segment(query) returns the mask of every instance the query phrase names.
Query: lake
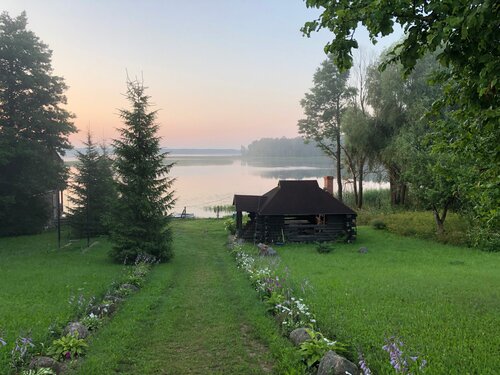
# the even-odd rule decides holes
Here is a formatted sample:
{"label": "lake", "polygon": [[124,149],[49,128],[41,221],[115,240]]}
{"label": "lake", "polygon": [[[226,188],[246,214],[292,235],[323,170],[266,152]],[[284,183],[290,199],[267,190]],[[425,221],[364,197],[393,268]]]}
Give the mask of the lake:
{"label": "lake", "polygon": [[[207,207],[232,204],[233,194],[261,195],[275,187],[280,179],[316,179],[323,188],[323,176],[334,175],[333,161],[327,158],[260,158],[244,159],[236,155],[215,156],[211,155],[172,155],[169,159],[176,162],[171,171],[171,176],[176,178],[174,186],[177,201],[173,213],[181,213],[185,206],[187,213],[192,213],[197,217],[215,217],[215,213],[207,210]],[[374,181],[376,176],[371,176],[372,180],[364,183],[365,189],[389,189],[389,183]],[[344,182],[345,190],[352,190],[352,184]]]}
{"label": "lake", "polygon": [[[191,213],[198,217],[216,217],[215,213],[207,208],[219,205],[231,205],[234,194],[261,195],[274,188],[280,179],[316,179],[321,187],[323,187],[323,176],[335,174],[334,163],[331,159],[319,157],[295,158],[255,158],[245,159],[238,155],[224,155],[204,154],[192,155],[172,154],[167,158],[167,162],[176,162],[169,175],[175,179],[174,186],[176,201],[173,214],[180,214],[186,208],[187,213]],[[364,189],[387,189],[390,185],[386,182],[379,182],[376,175],[368,175],[370,181],[365,181]],[[344,180],[344,190],[352,190],[352,184]],[[67,191],[65,191],[65,205],[68,205]],[[74,162],[75,158],[68,158],[66,162]]]}

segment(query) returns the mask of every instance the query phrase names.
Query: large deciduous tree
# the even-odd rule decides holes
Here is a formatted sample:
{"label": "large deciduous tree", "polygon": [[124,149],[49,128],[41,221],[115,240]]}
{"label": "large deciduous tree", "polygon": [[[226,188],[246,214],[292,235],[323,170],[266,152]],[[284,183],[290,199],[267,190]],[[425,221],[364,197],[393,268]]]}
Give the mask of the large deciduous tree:
{"label": "large deciduous tree", "polygon": [[315,73],[313,79],[314,85],[301,101],[301,106],[303,107],[306,118],[298,121],[299,132],[305,139],[314,141],[319,148],[327,155],[333,158],[336,162],[337,196],[342,201],[342,172],[341,121],[343,112],[350,98],[354,95],[356,90],[348,85],[349,74],[347,72],[341,73],[335,65],[332,58],[330,56],[327,60],[323,61]]}
{"label": "large deciduous tree", "polygon": [[403,41],[392,50],[390,57],[382,67],[392,62],[400,63],[408,74],[415,66],[417,61],[429,52],[439,51],[435,58],[448,69],[443,71],[438,80],[443,86],[443,95],[435,104],[434,109],[438,112],[448,107],[453,109],[448,116],[434,125],[435,133],[433,148],[449,155],[453,160],[453,164],[462,166],[456,172],[458,186],[469,202],[474,221],[479,224],[476,233],[496,240],[496,246],[500,243],[498,233],[500,226],[500,134],[497,127],[500,122],[500,97],[499,93],[500,59],[500,31],[499,2],[491,0],[459,1],[387,1],[359,0],[345,1],[323,0],[306,0],[306,6],[324,9],[318,19],[305,24],[302,30],[307,35],[322,28],[330,29],[335,36],[325,47],[325,52],[333,55],[335,61],[341,69],[349,69],[352,64],[351,50],[358,47],[354,32],[360,23],[367,28],[374,44],[378,35],[384,36],[393,33],[396,23],[402,27],[406,35]]}
{"label": "large deciduous tree", "polygon": [[27,18],[25,12],[13,19],[5,12],[0,15],[0,235],[10,235],[39,232],[46,225],[50,216],[50,192],[64,188],[67,171],[59,155],[71,147],[67,137],[76,130],[71,121],[72,115],[62,107],[67,102],[64,93],[66,86],[62,78],[52,74],[51,58],[52,52],[32,31],[27,30]]}
{"label": "large deciduous tree", "polygon": [[145,89],[141,82],[134,81],[127,81],[127,96],[132,108],[120,111],[125,126],[120,129],[121,138],[114,141],[115,166],[118,180],[117,187],[119,196],[111,222],[111,238],[114,243],[112,255],[117,261],[130,263],[134,261],[139,254],[146,253],[154,256],[160,261],[167,261],[173,256],[171,230],[169,226],[170,210],[173,206],[174,201],[172,188],[173,180],[168,174],[173,164],[165,164],[165,153],[161,152],[159,144],[160,139],[156,134],[158,127],[155,121],[158,112],[149,110],[149,97],[145,93]]}

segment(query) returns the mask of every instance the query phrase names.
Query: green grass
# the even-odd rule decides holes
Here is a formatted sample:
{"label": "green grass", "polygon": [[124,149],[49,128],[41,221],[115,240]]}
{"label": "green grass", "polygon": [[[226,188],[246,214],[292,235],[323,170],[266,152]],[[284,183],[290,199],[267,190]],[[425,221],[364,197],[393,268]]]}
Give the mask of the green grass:
{"label": "green grass", "polygon": [[175,256],[171,263],[155,266],[142,291],[131,296],[110,322],[91,339],[89,353],[73,372],[79,374],[259,374],[273,371],[281,374],[297,357],[290,343],[279,335],[278,327],[266,311],[246,277],[235,266],[234,261],[225,248],[226,235],[223,230],[223,222],[214,220],[174,221],[174,245]]}
{"label": "green grass", "polygon": [[[500,357],[497,352],[500,347],[500,253],[489,253],[396,235],[361,226],[356,244],[337,244],[330,254],[318,254],[315,245],[286,245],[277,249],[281,257],[280,271],[293,285],[298,295],[305,288],[303,295],[316,315],[321,331],[327,335],[352,345],[351,358],[356,359],[357,348],[363,351],[372,370],[379,374],[392,373],[387,354],[381,349],[386,338],[396,334],[405,342],[404,350],[409,354],[422,356],[429,362],[426,374],[496,374],[500,368]],[[361,254],[356,251],[362,246],[368,247],[368,254]]]}
{"label": "green grass", "polygon": [[83,243],[74,243],[57,251],[56,233],[50,232],[41,235],[0,238],[0,336],[7,340],[8,345],[0,349],[0,373],[5,373],[9,366],[10,351],[17,336],[31,331],[34,342],[47,341],[49,337],[49,327],[54,324],[60,329],[74,314],[74,310],[68,302],[70,296],[82,294],[87,297],[102,294],[116,277],[122,273],[122,266],[111,263],[107,255],[109,244],[103,240],[86,249]]}
{"label": "green grass", "polygon": [[449,212],[445,222],[445,233],[438,235],[436,233],[436,226],[432,211],[385,211],[387,212],[368,210],[359,210],[357,219],[358,225],[371,225],[374,220],[383,221],[386,225],[388,231],[402,236],[413,237],[432,240],[440,243],[464,246],[468,243],[467,233],[469,226],[466,219],[456,213]]}

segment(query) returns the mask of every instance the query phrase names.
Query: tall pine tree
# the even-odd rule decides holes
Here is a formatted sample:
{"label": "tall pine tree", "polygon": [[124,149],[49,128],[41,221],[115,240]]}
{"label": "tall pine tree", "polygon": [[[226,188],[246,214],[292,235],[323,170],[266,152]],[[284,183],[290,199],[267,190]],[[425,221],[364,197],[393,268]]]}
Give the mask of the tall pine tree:
{"label": "tall pine tree", "polygon": [[132,263],[138,254],[145,253],[155,256],[158,260],[164,262],[169,260],[173,255],[171,242],[172,238],[169,222],[170,217],[169,210],[173,207],[174,201],[172,187],[173,179],[169,178],[168,174],[173,164],[165,164],[165,153],[161,152],[159,144],[160,139],[156,134],[159,126],[155,123],[157,111],[150,111],[149,97],[145,93],[145,89],[142,83],[135,81],[127,81],[127,97],[132,107],[130,110],[121,110],[120,113],[125,125],[121,130],[121,138],[114,141],[115,165],[118,179],[117,186],[119,197],[112,219],[111,236],[114,246],[111,254],[116,261]]}
{"label": "tall pine tree", "polygon": [[67,102],[64,93],[66,86],[62,78],[52,75],[51,58],[52,52],[35,34],[27,29],[27,18],[24,12],[16,18],[12,18],[5,12],[0,15],[0,235],[13,235],[40,232],[48,222],[50,215],[51,193],[64,188],[67,171],[59,155],[71,147],[67,137],[76,130],[71,121],[71,115],[61,106]]}
{"label": "tall pine tree", "polygon": [[77,152],[78,163],[69,188],[69,200],[72,205],[69,209],[69,222],[77,237],[91,237],[108,233],[107,218],[116,200],[116,191],[113,181],[111,165],[111,161],[104,146],[100,155],[89,131],[85,144],[85,152]]}

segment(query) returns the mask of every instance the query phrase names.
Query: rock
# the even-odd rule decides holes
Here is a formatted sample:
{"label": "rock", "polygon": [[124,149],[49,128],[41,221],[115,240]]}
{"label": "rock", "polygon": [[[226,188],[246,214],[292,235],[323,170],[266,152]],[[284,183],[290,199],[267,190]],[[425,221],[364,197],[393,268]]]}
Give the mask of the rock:
{"label": "rock", "polygon": [[293,330],[290,334],[290,340],[297,346],[299,346],[304,342],[310,339],[311,339],[310,335],[307,333],[306,328],[298,328]]}
{"label": "rock", "polygon": [[108,316],[112,314],[116,311],[117,307],[117,303],[104,303],[97,305],[93,306],[89,313],[91,313],[99,317]]}
{"label": "rock", "polygon": [[277,253],[273,248],[261,243],[260,242],[257,246],[259,250],[259,255],[262,256],[276,256],[277,254]]}
{"label": "rock", "polygon": [[317,375],[361,375],[356,365],[345,358],[339,355],[333,351],[328,351],[323,357],[319,365]]}
{"label": "rock", "polygon": [[234,235],[228,235],[227,242],[227,244],[230,244],[235,242],[236,236]]}
{"label": "rock", "polygon": [[79,322],[70,322],[66,327],[64,330],[63,334],[66,335],[68,334],[73,335],[77,334],[78,339],[83,339],[87,337],[89,333],[89,332],[86,326],[85,326]]}
{"label": "rock", "polygon": [[360,247],[362,248],[359,248],[358,252],[362,254],[366,254],[368,251],[369,250],[365,247]]}
{"label": "rock", "polygon": [[140,290],[138,289],[140,288],[135,285],[127,283],[125,283],[120,286],[120,290],[121,289],[129,290],[133,292]]}
{"label": "rock", "polygon": [[53,358],[41,356],[39,357],[35,357],[30,361],[29,368],[34,370],[42,368],[49,368],[55,372],[58,375],[61,371],[61,367],[59,363],[55,360]]}
{"label": "rock", "polygon": [[115,303],[119,303],[123,301],[124,299],[120,297],[115,295],[109,294],[110,295],[106,295],[103,300],[105,301],[109,301]]}

